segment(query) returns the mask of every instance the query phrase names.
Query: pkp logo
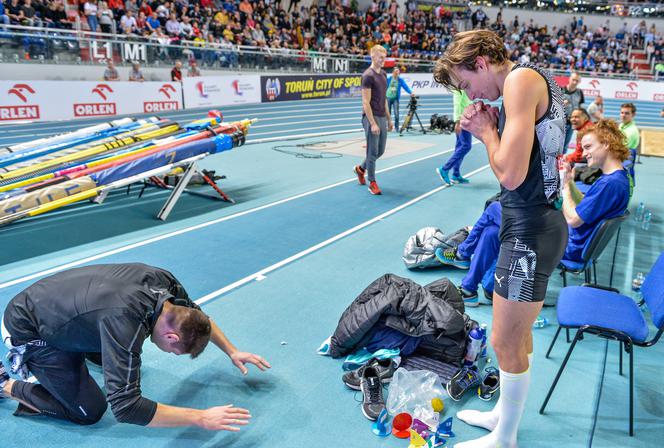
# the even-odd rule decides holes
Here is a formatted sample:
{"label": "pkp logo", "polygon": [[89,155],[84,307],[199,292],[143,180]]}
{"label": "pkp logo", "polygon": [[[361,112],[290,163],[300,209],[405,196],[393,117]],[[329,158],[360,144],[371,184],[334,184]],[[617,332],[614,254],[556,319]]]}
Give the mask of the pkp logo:
{"label": "pkp logo", "polygon": [[12,88],[8,90],[8,94],[13,94],[17,96],[22,102],[27,103],[27,94],[35,94],[35,90],[31,86],[27,84],[15,84]]}
{"label": "pkp logo", "polygon": [[176,89],[170,84],[163,84],[159,90],[159,92],[163,93],[168,99],[172,99],[170,93],[175,93]]}
{"label": "pkp logo", "polygon": [[107,92],[113,93],[114,92],[112,88],[109,85],[105,84],[98,84],[92,89],[92,93],[96,93],[97,94],[105,101],[108,99],[106,95],[107,95]]}
{"label": "pkp logo", "polygon": [[267,78],[265,86],[265,92],[268,100],[272,101],[276,99],[280,94],[281,88],[280,82],[278,78],[273,79]]}

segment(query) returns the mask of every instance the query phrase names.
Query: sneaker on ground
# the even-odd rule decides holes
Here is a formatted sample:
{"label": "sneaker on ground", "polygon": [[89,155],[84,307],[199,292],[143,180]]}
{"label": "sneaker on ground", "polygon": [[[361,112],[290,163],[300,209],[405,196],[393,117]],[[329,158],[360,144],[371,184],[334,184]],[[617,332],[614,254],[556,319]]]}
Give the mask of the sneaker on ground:
{"label": "sneaker on ground", "polygon": [[470,180],[461,176],[462,175],[453,175],[451,180],[457,183],[462,184],[470,183]]}
{"label": "sneaker on ground", "polygon": [[452,185],[452,181],[451,183],[449,176],[448,171],[441,168],[435,168],[436,172],[440,178],[443,182],[449,185]]}
{"label": "sneaker on ground", "polygon": [[459,286],[458,291],[461,296],[466,307],[475,307],[479,306],[479,300],[477,291],[474,292],[466,290]]}
{"label": "sneaker on ground", "polygon": [[487,290],[483,288],[484,298],[490,302],[494,301],[493,300],[493,291],[487,291]]}
{"label": "sneaker on ground", "polygon": [[361,166],[358,165],[354,167],[354,173],[357,175],[359,184],[361,185],[365,185],[366,184],[365,177],[365,170],[362,169]]}
{"label": "sneaker on ground", "polygon": [[381,360],[373,358],[366,365],[352,371],[346,373],[342,376],[342,380],[346,386],[354,390],[361,390],[360,386],[362,375],[366,367],[371,367],[376,370],[380,380],[383,384],[390,383],[395,371],[397,367],[396,363],[391,359],[385,359]]}
{"label": "sneaker on ground", "polygon": [[469,389],[473,389],[479,385],[481,380],[477,367],[471,366],[472,367],[464,366],[454,375],[446,385],[446,389],[450,397],[455,401],[459,401],[463,394]]}
{"label": "sneaker on ground", "polygon": [[382,410],[385,409],[385,402],[383,396],[383,387],[375,368],[371,367],[366,367],[363,372],[360,387],[363,394],[362,411],[366,418],[373,421],[376,421]]}
{"label": "sneaker on ground", "polygon": [[380,189],[375,181],[371,181],[369,186],[368,189],[372,195],[381,195],[382,193]]}
{"label": "sneaker on ground", "polygon": [[456,267],[460,269],[469,269],[470,265],[470,260],[461,258],[457,255],[457,248],[445,249],[439,247],[435,250],[434,255],[442,264],[449,265]]}
{"label": "sneaker on ground", "polygon": [[479,398],[485,401],[490,401],[494,395],[499,389],[500,380],[499,379],[499,370],[494,367],[489,367],[485,369],[485,375],[480,384],[478,390],[478,394]]}

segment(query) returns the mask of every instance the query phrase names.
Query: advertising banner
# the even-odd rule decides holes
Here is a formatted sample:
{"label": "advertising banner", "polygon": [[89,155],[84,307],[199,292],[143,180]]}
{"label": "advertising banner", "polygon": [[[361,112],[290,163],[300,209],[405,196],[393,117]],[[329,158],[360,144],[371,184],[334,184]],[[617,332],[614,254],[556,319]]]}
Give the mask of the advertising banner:
{"label": "advertising banner", "polygon": [[664,83],[633,80],[617,80],[602,78],[582,77],[579,88],[581,88],[586,96],[593,97],[599,95],[606,99],[615,99],[627,102],[636,101],[645,101],[664,102]]}
{"label": "advertising banner", "polygon": [[328,98],[355,97],[361,95],[361,75],[331,75],[307,75],[261,76],[260,81],[262,102],[302,100]]}
{"label": "advertising banner", "polygon": [[142,113],[155,113],[182,109],[182,90],[179,83],[149,82],[140,83],[132,82],[79,82],[57,81],[0,81],[0,92],[6,93],[0,96],[0,123],[28,121],[42,121],[65,120],[90,117],[101,117]]}
{"label": "advertising banner", "polygon": [[182,84],[185,108],[212,107],[228,105],[261,103],[260,86],[260,75],[243,75],[241,76],[209,76],[203,77],[185,78]]}

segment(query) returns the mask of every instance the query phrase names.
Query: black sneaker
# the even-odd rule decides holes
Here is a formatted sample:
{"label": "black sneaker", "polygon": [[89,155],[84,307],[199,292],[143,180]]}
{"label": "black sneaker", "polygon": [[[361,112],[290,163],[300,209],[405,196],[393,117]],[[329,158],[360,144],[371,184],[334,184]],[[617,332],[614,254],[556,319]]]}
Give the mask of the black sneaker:
{"label": "black sneaker", "polygon": [[490,302],[493,302],[493,291],[487,291],[487,290],[483,288],[483,291],[485,299]]}
{"label": "black sneaker", "polygon": [[485,401],[490,401],[494,395],[499,389],[500,380],[499,379],[499,371],[494,367],[489,367],[485,369],[485,375],[480,384],[478,390],[478,394],[479,398]]}
{"label": "black sneaker", "polygon": [[458,371],[446,385],[446,389],[450,397],[455,401],[459,401],[462,396],[467,390],[476,388],[480,384],[481,380],[478,370],[475,366],[470,367],[464,366]]}
{"label": "black sneaker", "polygon": [[368,366],[363,370],[360,386],[360,388],[363,394],[362,411],[366,418],[373,421],[376,421],[382,410],[385,409],[385,404],[383,396],[383,387],[375,368]]}
{"label": "black sneaker", "polygon": [[396,363],[390,359],[378,360],[380,359],[372,359],[365,365],[346,373],[342,376],[342,380],[346,386],[354,390],[360,390],[361,378],[364,370],[367,366],[371,366],[378,372],[378,376],[381,382],[384,384],[390,383],[394,373],[396,371],[397,367]]}

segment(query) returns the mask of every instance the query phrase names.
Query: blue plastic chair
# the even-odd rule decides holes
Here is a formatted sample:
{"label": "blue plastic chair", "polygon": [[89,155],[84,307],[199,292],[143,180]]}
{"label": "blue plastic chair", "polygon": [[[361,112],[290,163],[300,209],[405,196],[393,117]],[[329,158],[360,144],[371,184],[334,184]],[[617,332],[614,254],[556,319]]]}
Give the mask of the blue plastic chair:
{"label": "blue plastic chair", "polygon": [[578,328],[577,332],[539,412],[543,413],[577,342],[583,339],[584,335],[593,334],[601,338],[620,341],[620,374],[622,374],[622,350],[629,354],[629,435],[633,437],[634,361],[634,346],[649,347],[657,343],[664,331],[664,251],[658,258],[644,282],[641,289],[643,301],[651,312],[652,322],[658,330],[652,339],[648,340],[649,327],[639,305],[631,298],[621,294],[614,288],[601,287],[596,285],[567,287],[562,289],[559,297],[557,311],[559,326],[567,328]]}
{"label": "blue plastic chair", "polygon": [[[558,267],[561,271],[563,282],[563,287],[567,287],[567,273],[578,274],[584,273],[585,283],[598,283],[596,269],[597,260],[603,252],[612,238],[616,236],[610,271],[609,286],[612,287],[612,284],[616,257],[620,234],[620,225],[629,217],[629,211],[626,210],[624,214],[620,216],[604,220],[596,227],[586,243],[582,252],[582,262],[562,259]],[[559,327],[546,353],[546,358],[548,358],[559,334],[561,327]],[[566,331],[566,339],[568,343],[570,342],[569,333],[569,328]]]}
{"label": "blue plastic chair", "polygon": [[610,274],[610,279],[609,286],[612,286],[613,275],[615,259],[620,231],[620,225],[629,217],[629,210],[622,215],[604,220],[597,225],[583,248],[581,261],[561,260],[559,266],[563,280],[563,287],[567,286],[566,273],[579,274],[584,273],[586,283],[590,283],[594,276],[594,283],[597,283],[596,266],[597,260],[603,252],[613,237],[616,236],[613,258]]}

